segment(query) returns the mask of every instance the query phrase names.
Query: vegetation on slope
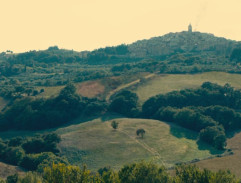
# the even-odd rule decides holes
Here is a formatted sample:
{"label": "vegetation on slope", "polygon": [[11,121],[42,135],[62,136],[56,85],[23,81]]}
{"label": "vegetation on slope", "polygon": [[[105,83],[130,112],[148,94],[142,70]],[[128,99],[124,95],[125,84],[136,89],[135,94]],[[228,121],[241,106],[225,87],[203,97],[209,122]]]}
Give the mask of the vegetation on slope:
{"label": "vegetation on slope", "polygon": [[118,172],[114,171],[110,168],[106,167],[99,169],[98,173],[89,171],[84,165],[83,168],[72,166],[67,166],[63,164],[53,164],[52,166],[45,168],[43,174],[39,175],[35,173],[30,173],[23,177],[19,177],[17,174],[7,177],[7,183],[17,182],[22,183],[28,182],[32,181],[41,183],[43,182],[47,183],[51,183],[55,182],[62,183],[76,182],[83,183],[129,183],[148,183],[152,182],[159,183],[189,183],[196,182],[215,183],[219,182],[232,183],[237,183],[240,181],[232,174],[228,171],[223,171],[213,172],[206,169],[202,170],[196,167],[197,166],[184,165],[176,167],[176,176],[170,176],[167,171],[164,167],[160,167],[153,163],[140,162],[126,165],[121,168]]}
{"label": "vegetation on slope", "polygon": [[[179,91],[175,91],[168,93],[164,95],[163,94],[152,97],[143,104],[142,109],[143,116],[156,119],[163,120],[176,123],[184,127],[200,132],[200,139],[211,144],[220,149],[224,148],[226,145],[226,140],[224,128],[226,130],[235,129],[239,129],[241,128],[240,124],[241,114],[232,109],[241,109],[241,93],[239,90],[235,90],[228,84],[222,86],[208,82],[204,82],[200,88],[196,89],[188,89]],[[190,108],[185,108],[188,106],[193,106]],[[200,108],[200,106],[207,107],[205,108]]]}
{"label": "vegetation on slope", "polygon": [[100,113],[106,110],[106,103],[102,101],[95,99],[90,99],[81,97],[75,93],[76,88],[72,84],[68,84],[65,88],[61,90],[60,94],[56,97],[47,99],[34,99],[29,97],[17,100],[3,112],[3,114],[0,113],[0,125],[2,131],[11,129],[20,130],[35,130],[46,129],[56,127],[69,122],[82,114],[87,115],[95,115]]}
{"label": "vegetation on slope", "polygon": [[[178,162],[184,162],[191,161],[195,159],[203,159],[224,153],[202,142],[197,143],[198,137],[198,133],[178,126],[174,124],[167,124],[163,122],[155,120],[123,118],[116,118],[109,120],[109,115],[88,122],[70,126],[62,129],[59,129],[55,132],[61,135],[62,140],[59,145],[61,153],[61,155],[66,157],[70,163],[80,165],[84,163],[91,169],[96,170],[104,166],[110,166],[117,170],[124,164],[141,160],[154,161],[158,164],[168,167],[174,166]],[[145,130],[145,135],[143,139],[136,135],[136,131],[141,128]],[[118,123],[118,127],[115,131],[111,125],[113,120]],[[176,155],[172,155],[174,151]]]}
{"label": "vegetation on slope", "polygon": [[45,134],[38,136],[28,137],[24,138],[20,137],[16,137],[6,140],[4,140],[0,139],[0,161],[13,165],[17,165],[20,166],[26,170],[34,170],[43,171],[43,168],[53,163],[53,162],[57,163],[60,162],[68,164],[67,160],[63,158],[58,156],[59,152],[57,145],[61,140],[60,136],[54,133],[50,133],[52,134]]}

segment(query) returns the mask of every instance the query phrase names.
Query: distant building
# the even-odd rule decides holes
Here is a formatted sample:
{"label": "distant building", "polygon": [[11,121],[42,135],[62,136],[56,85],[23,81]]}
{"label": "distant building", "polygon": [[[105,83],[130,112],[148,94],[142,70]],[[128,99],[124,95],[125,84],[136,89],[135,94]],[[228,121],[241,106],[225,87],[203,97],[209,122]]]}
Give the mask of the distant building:
{"label": "distant building", "polygon": [[188,27],[188,32],[192,32],[192,25],[190,23]]}

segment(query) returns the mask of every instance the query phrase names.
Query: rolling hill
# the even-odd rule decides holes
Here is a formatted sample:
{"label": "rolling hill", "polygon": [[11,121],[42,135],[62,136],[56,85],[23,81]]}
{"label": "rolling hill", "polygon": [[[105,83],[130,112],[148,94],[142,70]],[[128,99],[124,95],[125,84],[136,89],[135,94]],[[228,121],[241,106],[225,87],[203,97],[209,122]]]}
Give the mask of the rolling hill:
{"label": "rolling hill", "polygon": [[132,88],[130,89],[134,92],[139,96],[141,103],[145,101],[151,97],[156,95],[158,94],[162,94],[170,92],[174,90],[180,90],[190,88],[197,88],[203,83],[208,81],[222,85],[228,83],[232,86],[237,89],[241,89],[241,75],[239,74],[232,74],[221,72],[205,72],[207,73],[195,74],[165,74],[157,75],[153,77],[142,83],[140,83]]}
{"label": "rolling hill", "polygon": [[[62,136],[62,141],[59,145],[62,155],[66,156],[71,163],[79,165],[86,164],[91,169],[96,170],[104,166],[110,166],[116,169],[118,169],[125,164],[132,162],[143,160],[151,161],[169,167],[174,166],[175,163],[180,162],[186,162],[195,159],[203,159],[213,157],[218,154],[222,153],[205,144],[200,144],[196,142],[198,137],[197,133],[177,126],[173,124],[169,124],[154,120],[141,119],[119,118],[114,118],[110,120],[109,115],[106,120],[105,117],[98,118],[88,122],[59,129],[55,131]],[[146,133],[143,139],[136,136],[136,129],[141,128],[145,129]],[[113,130],[110,123],[113,119],[118,122],[119,126],[117,130]]]}

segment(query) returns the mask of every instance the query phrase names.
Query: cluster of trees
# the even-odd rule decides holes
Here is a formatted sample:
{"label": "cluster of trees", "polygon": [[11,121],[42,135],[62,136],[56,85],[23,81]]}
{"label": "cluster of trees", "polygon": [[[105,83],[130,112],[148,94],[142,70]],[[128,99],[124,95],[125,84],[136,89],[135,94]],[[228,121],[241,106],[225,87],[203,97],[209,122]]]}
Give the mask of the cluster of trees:
{"label": "cluster of trees", "polygon": [[[67,165],[59,163],[45,168],[42,174],[31,173],[27,173],[25,176],[21,177],[16,174],[8,177],[6,183],[28,183],[26,182],[41,183],[43,182],[48,183],[89,183],[149,183],[153,182],[158,183],[192,183],[196,182],[203,183],[237,183],[241,181],[228,171],[223,171],[213,172],[206,169],[202,170],[194,165],[181,165],[175,168],[175,176],[171,176],[164,167],[160,167],[155,164],[151,163],[139,162],[141,163],[134,163],[124,166],[117,172],[113,170],[109,167],[100,168],[97,173],[89,171],[84,165],[82,168],[75,166]],[[5,181],[1,181],[4,183]]]}
{"label": "cluster of trees", "polygon": [[3,141],[5,140],[0,139],[0,160],[8,164],[20,166],[28,170],[35,170],[42,171],[44,167],[49,165],[54,162],[58,163],[59,162],[66,163],[67,165],[68,161],[63,158],[58,156],[59,150],[56,145],[61,141],[61,137],[54,133],[49,134],[38,135],[36,136],[23,138],[21,137],[17,137],[7,140]]}
{"label": "cluster of trees", "polygon": [[107,104],[103,101],[95,99],[90,99],[83,97],[81,97],[75,93],[76,89],[73,84],[68,84],[60,93],[57,97],[48,99],[38,99],[27,97],[20,99],[15,100],[13,104],[8,107],[2,114],[0,112],[0,124],[1,130],[7,130],[11,129],[20,130],[37,130],[51,128],[59,126],[70,121],[78,116],[83,115],[95,115],[107,110]]}
{"label": "cluster of trees", "polygon": [[158,95],[149,99],[143,104],[142,109],[142,115],[146,117],[175,123],[186,128],[200,132],[200,139],[214,146],[219,149],[223,149],[226,145],[226,141],[225,130],[232,130],[241,128],[241,114],[235,110],[241,108],[241,92],[238,90],[234,90],[228,83],[222,86],[208,82],[204,82],[200,88],[196,89],[189,89],[178,91],[171,92],[163,95]]}
{"label": "cluster of trees", "polygon": [[39,90],[35,89],[32,87],[27,87],[23,86],[18,83],[17,85],[16,83],[12,85],[14,86],[10,88],[11,87],[6,87],[6,86],[1,88],[0,91],[0,96],[5,97],[3,98],[14,99],[21,98],[25,96],[35,96],[39,94],[44,92],[44,90],[43,88]]}
{"label": "cluster of trees", "polygon": [[112,96],[112,100],[110,104],[109,109],[110,111],[115,112],[121,114],[125,116],[132,117],[136,117],[139,115],[138,102],[138,96],[134,93],[127,90],[124,90],[119,93],[118,93],[114,96]]}
{"label": "cluster of trees", "polygon": [[112,75],[110,73],[103,70],[96,71],[90,70],[88,71],[87,69],[86,71],[78,72],[77,72],[75,77],[74,80],[76,82],[81,82],[86,80],[90,80],[99,79]]}
{"label": "cluster of trees", "polygon": [[235,61],[239,63],[241,63],[241,48],[237,48],[233,50],[231,56],[230,55],[230,60]]}
{"label": "cluster of trees", "polygon": [[128,46],[127,46],[124,44],[114,47],[107,47],[98,49],[88,53],[87,56],[87,58],[85,58],[89,64],[98,64],[109,63],[118,62],[127,61],[129,57],[128,52],[129,54]]}
{"label": "cluster of trees", "polygon": [[[201,140],[212,145],[218,149],[224,149],[226,145],[226,140],[225,131],[222,125],[219,121],[215,121],[212,117],[203,114],[197,110],[187,107],[179,109],[178,108],[168,107],[162,107],[164,108],[160,108],[153,118],[156,119],[165,121],[169,122],[173,122],[183,127],[199,132],[200,136],[200,140]],[[213,106],[211,107],[216,107],[222,109],[222,106]],[[224,113],[220,110],[221,115],[225,115],[225,111]],[[213,112],[212,115],[216,115]]]}
{"label": "cluster of trees", "polygon": [[170,122],[175,122],[182,126],[199,132],[202,129],[208,126],[211,126],[222,125],[225,130],[227,131],[240,129],[241,127],[241,113],[227,107],[223,106],[219,106],[215,105],[216,106],[200,107],[192,107],[177,108],[171,107],[163,107],[158,110],[153,117],[153,118]]}
{"label": "cluster of trees", "polygon": [[78,61],[78,62],[82,60],[82,58],[78,52],[71,51],[67,50],[62,50],[55,46],[56,47],[50,47],[46,50],[42,51],[31,51],[14,55],[10,56],[8,60],[9,63],[20,64],[25,64],[30,65],[34,63],[34,62],[49,63],[70,63]]}
{"label": "cluster of trees", "polygon": [[180,108],[188,106],[206,106],[217,105],[224,106],[235,109],[240,109],[241,107],[241,92],[240,90],[236,90],[228,84],[226,84],[223,86],[209,82],[204,82],[202,86],[197,89],[187,89],[179,91],[175,91],[165,94],[163,94],[152,97],[145,102],[142,108],[143,113],[146,117],[150,117],[154,115],[159,109],[159,108],[168,106]]}

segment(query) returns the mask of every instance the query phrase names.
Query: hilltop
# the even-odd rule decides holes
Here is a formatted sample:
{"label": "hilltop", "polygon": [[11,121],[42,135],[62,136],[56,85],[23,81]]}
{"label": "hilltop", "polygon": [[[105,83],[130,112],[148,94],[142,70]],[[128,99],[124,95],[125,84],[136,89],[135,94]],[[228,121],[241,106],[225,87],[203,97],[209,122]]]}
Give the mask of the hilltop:
{"label": "hilltop", "polygon": [[197,32],[192,32],[182,31],[184,32],[170,33],[163,36],[151,38],[152,39],[138,41],[132,44],[128,45],[129,50],[132,57],[144,58],[149,57],[161,57],[175,54],[180,53],[197,53],[204,52],[216,55],[220,54],[225,55],[230,55],[233,48],[241,44],[238,42],[220,37],[216,37],[212,34]]}

